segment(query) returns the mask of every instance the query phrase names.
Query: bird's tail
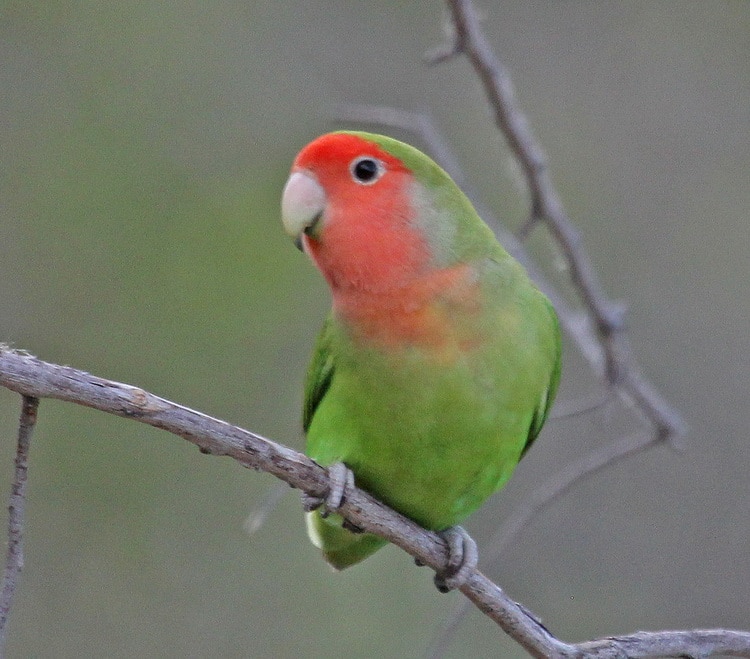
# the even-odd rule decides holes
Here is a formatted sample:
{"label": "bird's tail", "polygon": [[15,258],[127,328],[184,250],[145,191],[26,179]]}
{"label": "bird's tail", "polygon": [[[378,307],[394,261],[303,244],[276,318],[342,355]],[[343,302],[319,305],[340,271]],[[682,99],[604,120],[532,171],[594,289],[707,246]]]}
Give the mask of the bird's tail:
{"label": "bird's tail", "polygon": [[354,533],[342,527],[343,518],[337,515],[333,515],[323,518],[318,510],[306,514],[306,522],[308,535],[312,543],[322,551],[325,559],[335,570],[341,570],[363,560],[388,543],[386,540],[375,535],[366,533]]}

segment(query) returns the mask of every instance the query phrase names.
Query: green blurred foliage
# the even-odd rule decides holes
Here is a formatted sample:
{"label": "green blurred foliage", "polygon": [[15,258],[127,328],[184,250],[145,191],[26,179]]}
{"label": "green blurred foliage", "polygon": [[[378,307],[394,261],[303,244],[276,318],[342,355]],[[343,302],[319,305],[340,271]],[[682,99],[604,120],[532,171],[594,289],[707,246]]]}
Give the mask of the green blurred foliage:
{"label": "green blurred foliage", "polygon": [[[463,61],[427,69],[421,53],[441,40],[441,3],[249,2],[86,2],[17,0],[0,3],[0,339],[54,361],[134,384],[298,447],[301,382],[310,347],[328,303],[324,283],[280,231],[277,202],[292,156],[312,136],[339,125],[330,118],[334,102],[369,102],[431,112],[457,151],[475,184],[511,228],[524,221],[526,204],[474,77]],[[519,96],[551,158],[555,179],[612,296],[630,302],[632,343],[648,374],[684,412],[693,428],[685,454],[656,449],[591,479],[538,518],[488,572],[568,640],[649,628],[704,626],[748,627],[749,479],[749,314],[750,5],[736,0],[672,2],[550,3],[516,1],[485,7],[485,30],[513,74]],[[32,449],[26,564],[9,630],[8,657],[320,657],[419,656],[459,595],[438,596],[428,575],[391,547],[346,574],[331,575],[306,540],[296,495],[288,496],[260,533],[248,538],[241,525],[274,479],[201,454],[185,442],[139,424],[47,400]],[[507,489],[468,523],[481,545],[501,519],[559,465],[634,427],[625,414],[615,411],[552,423]],[[489,621],[473,613],[452,646],[451,656],[524,656]],[[19,401],[4,389],[0,393],[0,465],[7,490]],[[587,368],[569,346],[561,400],[596,389]],[[559,259],[540,233],[530,243],[535,254],[553,270]]]}

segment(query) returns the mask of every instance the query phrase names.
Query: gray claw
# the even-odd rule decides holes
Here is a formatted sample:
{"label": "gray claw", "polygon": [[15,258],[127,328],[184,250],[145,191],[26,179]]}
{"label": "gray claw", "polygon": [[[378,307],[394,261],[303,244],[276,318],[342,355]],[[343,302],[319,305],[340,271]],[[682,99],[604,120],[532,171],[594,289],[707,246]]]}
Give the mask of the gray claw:
{"label": "gray claw", "polygon": [[352,471],[342,462],[338,462],[328,466],[328,474],[330,483],[329,490],[324,498],[312,496],[306,493],[302,493],[302,501],[303,507],[307,513],[323,506],[324,508],[321,512],[321,516],[326,517],[330,514],[337,512],[343,502],[347,488],[354,488],[354,476]]}
{"label": "gray claw", "polygon": [[467,580],[476,567],[478,559],[478,553],[476,543],[461,526],[453,526],[438,534],[446,541],[448,552],[448,558],[446,566],[443,571],[436,574],[434,580],[439,591],[445,593],[462,586]]}

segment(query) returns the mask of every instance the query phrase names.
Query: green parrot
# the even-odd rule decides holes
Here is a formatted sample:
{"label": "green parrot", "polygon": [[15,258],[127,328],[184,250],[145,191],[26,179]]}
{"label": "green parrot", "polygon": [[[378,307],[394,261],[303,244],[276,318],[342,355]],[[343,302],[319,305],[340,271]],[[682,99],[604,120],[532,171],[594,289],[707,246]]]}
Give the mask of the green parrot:
{"label": "green parrot", "polygon": [[[344,131],[323,135],[306,146],[296,157],[281,200],[284,229],[320,270],[332,291],[332,309],[318,338],[306,380],[303,421],[307,454],[322,466],[345,464],[359,487],[428,529],[446,533],[464,519],[505,483],[542,428],[554,399],[560,375],[561,343],[557,317],[548,299],[537,289],[519,263],[506,252],[451,178],[430,158],[409,145],[382,135]],[[357,533],[337,515],[315,510],[307,513],[308,534],[330,565],[339,570],[359,562],[387,543],[373,534]]]}

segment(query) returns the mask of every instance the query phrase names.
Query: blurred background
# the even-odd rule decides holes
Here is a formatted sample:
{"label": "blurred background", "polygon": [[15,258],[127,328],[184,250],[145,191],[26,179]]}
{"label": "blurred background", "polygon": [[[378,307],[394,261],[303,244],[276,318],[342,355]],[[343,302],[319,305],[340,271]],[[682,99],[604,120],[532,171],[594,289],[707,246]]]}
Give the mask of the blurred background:
{"label": "blurred background", "polygon": [[[444,38],[441,2],[248,1],[94,2],[11,0],[0,4],[0,339],[52,361],[132,384],[299,448],[302,379],[313,340],[328,307],[328,294],[318,273],[282,233],[278,201],[293,155],[315,135],[345,125],[333,118],[334,103],[372,103],[431,113],[481,195],[511,230],[523,224],[528,206],[507,149],[494,127],[476,78],[463,58],[428,69],[421,56]],[[480,567],[566,641],[658,628],[750,627],[750,393],[750,222],[750,3],[739,0],[692,1],[552,2],[482,2],[486,33],[513,76],[519,99],[550,158],[553,176],[611,297],[628,302],[632,345],[647,374],[692,426],[684,453],[658,447],[592,477],[536,518],[495,565],[480,560],[495,526],[547,477],[585,452],[636,429],[633,418],[615,408],[550,423],[508,486],[466,524],[479,543]],[[146,426],[67,404],[43,400],[30,467],[26,562],[9,628],[8,657],[419,657],[460,595],[438,595],[428,572],[392,546],[347,572],[332,575],[305,536],[298,496],[290,492],[258,534],[247,536],[242,523],[276,481],[223,459],[203,456],[190,444]],[[473,611],[448,650],[449,657],[525,656],[490,620]],[[19,397],[0,391],[0,497],[9,490]],[[574,348],[568,344],[559,403],[597,392],[597,384]],[[561,261],[542,230],[528,244],[535,258],[553,272]]]}

